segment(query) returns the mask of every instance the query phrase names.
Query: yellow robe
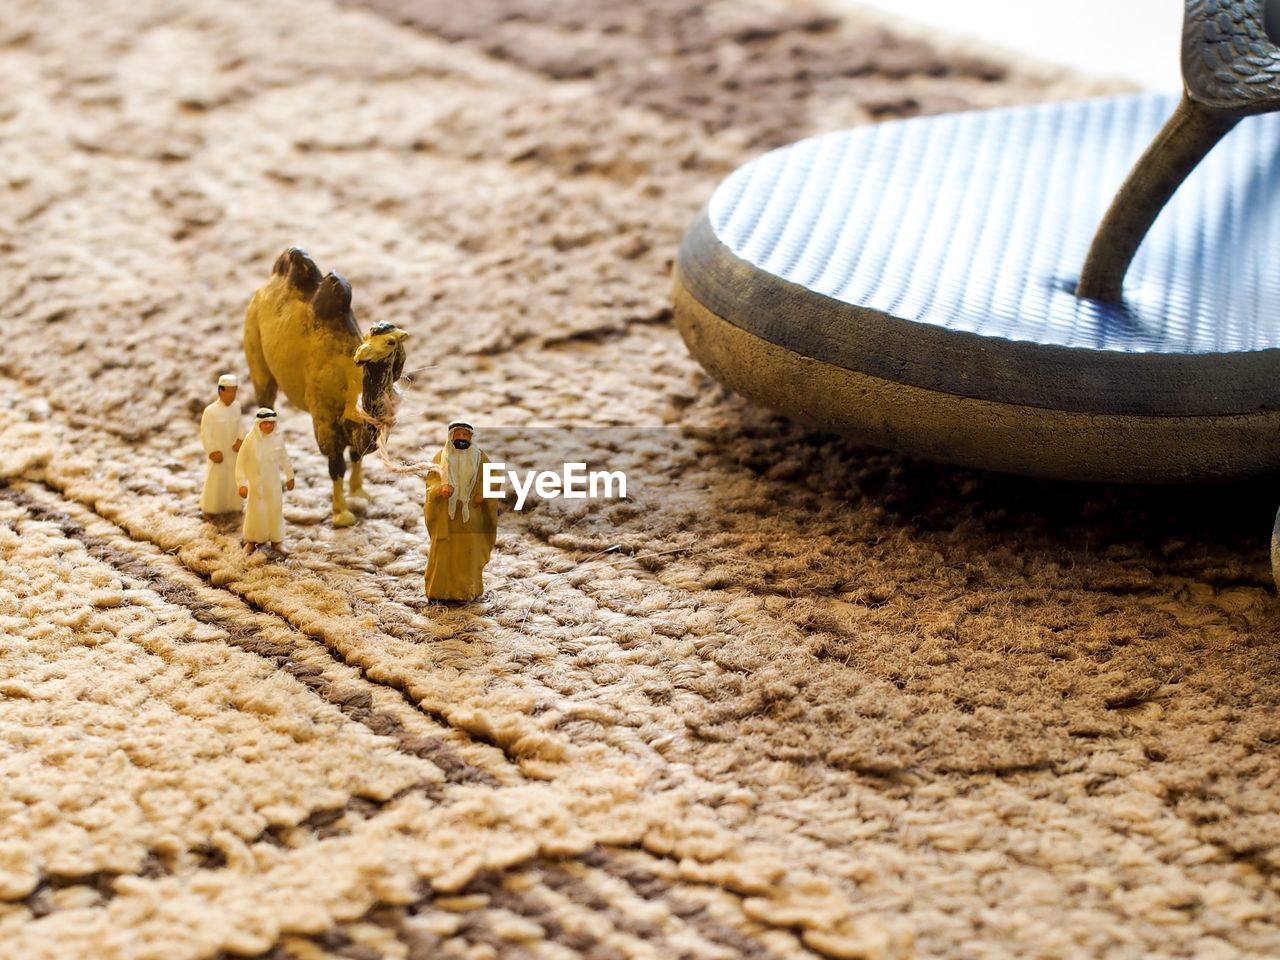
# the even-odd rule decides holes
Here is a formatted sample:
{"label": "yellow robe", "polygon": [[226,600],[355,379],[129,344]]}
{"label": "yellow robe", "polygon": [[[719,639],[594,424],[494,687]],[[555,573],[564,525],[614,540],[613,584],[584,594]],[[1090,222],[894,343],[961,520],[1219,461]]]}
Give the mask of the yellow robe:
{"label": "yellow robe", "polygon": [[[497,503],[494,499],[471,500],[469,519],[463,520],[463,510],[457,509],[453,518],[449,518],[448,499],[439,492],[446,479],[432,473],[426,480],[427,492],[424,512],[430,543],[425,582],[426,597],[432,600],[471,601],[483,592],[483,571],[496,540]],[[483,488],[483,464],[489,462],[482,452],[473,495],[477,496]],[[438,451],[432,462],[440,463],[441,456]]]}

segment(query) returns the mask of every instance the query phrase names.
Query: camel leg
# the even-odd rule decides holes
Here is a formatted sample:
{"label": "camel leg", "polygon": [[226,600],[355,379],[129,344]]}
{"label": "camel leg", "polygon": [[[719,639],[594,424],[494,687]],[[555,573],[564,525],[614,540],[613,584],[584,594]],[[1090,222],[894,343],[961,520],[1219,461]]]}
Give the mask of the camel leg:
{"label": "camel leg", "polygon": [[343,479],[345,471],[343,456],[339,455],[335,458],[329,458],[329,470],[333,487],[333,512],[332,519],[335,527],[344,527],[356,524],[356,518],[349,506],[344,491]]}
{"label": "camel leg", "polygon": [[327,458],[333,488],[332,501],[332,519],[335,527],[346,527],[356,523],[356,518],[349,508],[344,490],[345,461],[344,454],[345,445],[340,433],[321,420],[316,420],[314,424],[317,441],[321,451]]}
{"label": "camel leg", "polygon": [[257,405],[274,409],[278,388],[278,384],[268,368],[262,349],[260,336],[256,319],[253,315],[255,307],[251,304],[245,324],[243,343],[244,350]]}
{"label": "camel leg", "polygon": [[349,496],[353,498],[370,499],[363,485],[363,470],[362,455],[354,447],[350,449],[351,473],[349,484]]}

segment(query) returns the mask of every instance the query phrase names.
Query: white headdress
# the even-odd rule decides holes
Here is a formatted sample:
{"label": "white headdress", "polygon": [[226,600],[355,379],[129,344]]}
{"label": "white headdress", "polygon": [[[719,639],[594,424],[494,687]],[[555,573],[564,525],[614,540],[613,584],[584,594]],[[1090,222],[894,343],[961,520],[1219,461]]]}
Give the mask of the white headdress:
{"label": "white headdress", "polygon": [[223,374],[218,379],[217,384],[219,388],[234,387],[238,387],[238,379],[236,375],[232,374]]}
{"label": "white headdress", "polygon": [[[442,449],[441,462],[443,476],[452,489],[448,505],[448,518],[453,519],[460,503],[462,510],[462,518],[465,523],[470,520],[470,504],[475,486],[480,476],[480,450],[474,444],[475,428],[465,421],[455,420],[449,424],[446,441]],[[472,445],[464,450],[454,449],[450,438],[454,428],[464,427],[473,433]]]}

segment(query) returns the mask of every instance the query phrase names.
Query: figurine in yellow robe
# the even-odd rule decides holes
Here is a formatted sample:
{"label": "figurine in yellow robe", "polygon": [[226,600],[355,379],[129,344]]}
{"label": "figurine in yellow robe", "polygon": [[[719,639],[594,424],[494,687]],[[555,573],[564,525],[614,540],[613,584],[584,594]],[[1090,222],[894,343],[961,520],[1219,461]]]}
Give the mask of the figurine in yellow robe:
{"label": "figurine in yellow robe", "polygon": [[483,571],[496,540],[497,500],[483,498],[483,465],[488,462],[483,452],[473,446],[475,428],[463,420],[449,423],[447,442],[431,461],[440,468],[426,477],[427,494],[424,512],[431,545],[425,577],[425,593],[430,600],[472,601],[483,592]]}

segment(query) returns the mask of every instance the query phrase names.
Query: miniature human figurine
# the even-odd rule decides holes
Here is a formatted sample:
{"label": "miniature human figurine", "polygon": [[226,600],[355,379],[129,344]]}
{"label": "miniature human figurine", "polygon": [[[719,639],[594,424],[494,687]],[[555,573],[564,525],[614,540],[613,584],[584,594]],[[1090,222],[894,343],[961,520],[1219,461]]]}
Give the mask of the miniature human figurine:
{"label": "miniature human figurine", "polygon": [[281,437],[274,435],[277,418],[273,410],[261,407],[255,415],[255,424],[244,441],[236,462],[236,475],[239,497],[247,499],[243,531],[246,552],[251,553],[264,543],[270,543],[273,550],[283,555],[282,491],[294,489],[294,474]]}
{"label": "miniature human figurine", "polygon": [[426,478],[427,494],[424,512],[430,540],[430,548],[425,579],[425,593],[430,600],[471,601],[483,593],[483,571],[496,540],[497,501],[483,497],[482,470],[487,458],[473,443],[475,431],[472,424],[459,420],[449,424],[446,443],[432,460],[441,469]]}
{"label": "miniature human figurine", "polygon": [[201,499],[202,516],[207,522],[214,515],[240,511],[243,505],[237,495],[235,476],[236,468],[233,456],[241,447],[243,435],[240,409],[235,403],[238,390],[238,380],[233,374],[224,374],[218,378],[218,399],[204,409],[200,426],[200,440],[208,458],[208,467]]}
{"label": "miniature human figurine", "polygon": [[[384,396],[404,370],[405,356],[403,342],[410,335],[393,324],[378,324],[363,341],[351,308],[351,286],[334,271],[324,275],[305,251],[290,247],[275,260],[271,279],[255,292],[245,314],[243,346],[258,405],[272,408],[280,388],[296,407],[311,414],[317,444],[327,459],[332,483],[332,518],[335,528],[356,523],[347,497],[368,500],[363,484],[362,457],[374,449],[378,433],[368,414],[380,417],[387,405]],[[344,454],[349,454],[352,465],[349,490],[342,489],[346,469]]]}

